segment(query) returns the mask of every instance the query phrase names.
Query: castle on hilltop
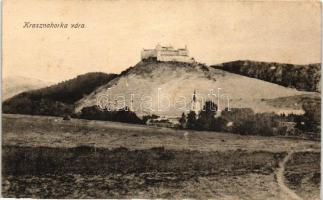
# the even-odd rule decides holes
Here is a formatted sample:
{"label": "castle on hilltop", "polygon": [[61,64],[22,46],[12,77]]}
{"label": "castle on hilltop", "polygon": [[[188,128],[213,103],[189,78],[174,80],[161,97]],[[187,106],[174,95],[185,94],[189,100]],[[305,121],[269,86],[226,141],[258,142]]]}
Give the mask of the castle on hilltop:
{"label": "castle on hilltop", "polygon": [[143,49],[141,53],[141,57],[142,61],[152,60],[161,61],[171,61],[182,62],[191,63],[195,62],[193,58],[189,57],[189,50],[188,52],[186,45],[185,48],[175,49],[171,46],[162,46],[158,44],[155,49]]}

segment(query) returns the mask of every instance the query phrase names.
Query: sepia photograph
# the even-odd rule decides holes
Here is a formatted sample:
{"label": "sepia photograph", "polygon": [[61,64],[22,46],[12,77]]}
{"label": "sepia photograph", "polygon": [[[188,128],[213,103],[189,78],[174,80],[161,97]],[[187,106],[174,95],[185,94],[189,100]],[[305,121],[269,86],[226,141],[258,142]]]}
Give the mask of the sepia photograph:
{"label": "sepia photograph", "polygon": [[321,73],[322,51],[322,6],[320,1],[188,0],[27,0],[3,0],[2,5],[2,57],[1,198],[61,199],[207,199],[230,200],[319,200],[321,183]]}

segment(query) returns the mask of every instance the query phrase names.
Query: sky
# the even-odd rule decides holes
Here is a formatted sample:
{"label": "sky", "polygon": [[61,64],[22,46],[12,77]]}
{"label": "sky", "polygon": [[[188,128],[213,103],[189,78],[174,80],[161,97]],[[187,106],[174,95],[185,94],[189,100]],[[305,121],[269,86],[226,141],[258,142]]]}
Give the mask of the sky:
{"label": "sky", "polygon": [[[183,48],[186,44],[191,55],[199,62],[211,65],[236,60],[243,59],[301,64],[316,63],[321,62],[321,6],[319,2],[285,1],[276,2],[255,1],[251,2],[241,1],[187,0],[128,0],[37,0],[4,0],[3,5],[3,76],[24,76],[52,82],[59,82],[89,72],[118,73],[139,62],[142,48],[154,48],[157,43],[164,45],[172,45],[176,48]],[[36,23],[63,23],[70,24],[74,23],[85,24],[85,28],[49,29],[23,28],[25,22]]]}

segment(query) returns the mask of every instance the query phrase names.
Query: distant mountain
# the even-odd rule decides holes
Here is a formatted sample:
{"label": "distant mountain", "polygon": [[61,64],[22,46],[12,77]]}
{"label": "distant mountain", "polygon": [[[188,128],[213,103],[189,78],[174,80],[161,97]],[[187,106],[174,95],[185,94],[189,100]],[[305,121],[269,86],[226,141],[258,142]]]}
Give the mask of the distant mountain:
{"label": "distant mountain", "polygon": [[65,81],[59,83],[45,88],[24,92],[21,93],[3,102],[3,112],[6,113],[33,114],[31,115],[51,115],[60,116],[66,113],[70,113],[74,107],[74,103],[90,93],[98,87],[106,84],[116,76],[115,74],[108,74],[96,72],[77,76],[76,78]]}
{"label": "distant mountain", "polygon": [[216,65],[211,66],[211,67],[246,76],[262,80],[281,85],[287,87],[295,88],[298,90],[316,92],[321,92],[321,63],[314,64],[302,65],[287,64],[271,62],[261,62],[246,60],[237,60],[239,61],[228,62]]}
{"label": "distant mountain", "polygon": [[[76,104],[75,112],[80,112],[83,108],[95,106],[103,95],[109,94],[109,106],[126,106],[140,115],[154,114],[167,117],[180,116],[183,111],[187,111],[195,107],[202,108],[203,100],[211,100],[220,105],[222,109],[228,106],[228,99],[230,99],[230,107],[243,108],[251,108],[256,112],[280,112],[282,108],[273,106],[265,100],[298,95],[315,95],[317,93],[301,91],[260,80],[243,76],[200,64],[195,63],[191,64],[176,62],[166,62],[149,61],[141,62],[125,71],[108,83],[97,88],[90,94],[79,100]],[[208,95],[213,88],[213,94],[218,95],[218,88],[220,88],[220,101],[218,102],[216,96],[212,95]],[[288,108],[287,112],[300,112],[301,108]],[[193,104],[193,96],[194,90],[196,93],[196,102]]]}
{"label": "distant mountain", "polygon": [[2,94],[2,100],[5,100],[12,97],[17,94],[22,92],[32,90],[42,88],[51,85],[52,83],[37,79],[21,76],[10,76],[8,77],[4,77],[2,83],[3,83]]}

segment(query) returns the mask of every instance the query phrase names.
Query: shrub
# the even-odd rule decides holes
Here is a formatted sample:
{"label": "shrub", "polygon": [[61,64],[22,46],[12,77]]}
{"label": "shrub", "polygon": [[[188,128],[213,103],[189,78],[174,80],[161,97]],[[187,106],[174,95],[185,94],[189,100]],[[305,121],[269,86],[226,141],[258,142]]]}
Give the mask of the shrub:
{"label": "shrub", "polygon": [[96,106],[91,106],[93,107],[86,107],[82,109],[80,114],[77,117],[79,118],[93,120],[113,121],[129,123],[142,124],[144,124],[144,121],[139,118],[135,113],[126,108],[115,111],[102,110],[100,109]]}
{"label": "shrub", "polygon": [[143,120],[142,118],[143,123],[145,123],[145,124],[150,120],[158,119],[160,117],[154,114],[151,115],[147,115],[143,116]]}

